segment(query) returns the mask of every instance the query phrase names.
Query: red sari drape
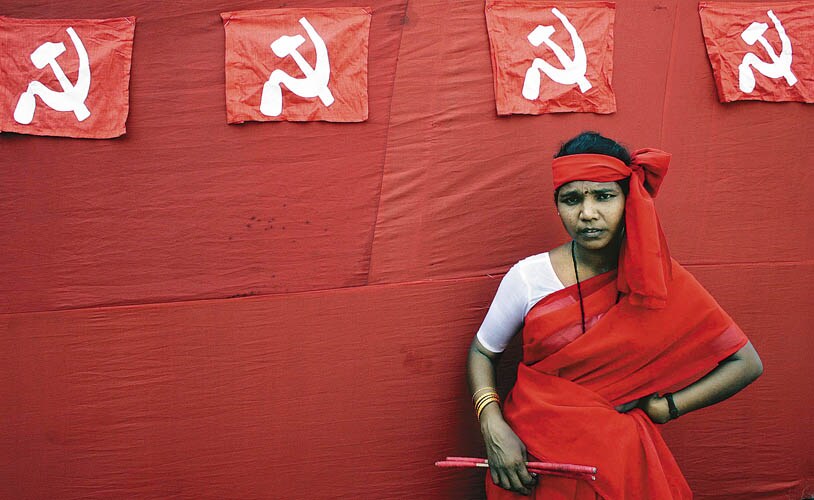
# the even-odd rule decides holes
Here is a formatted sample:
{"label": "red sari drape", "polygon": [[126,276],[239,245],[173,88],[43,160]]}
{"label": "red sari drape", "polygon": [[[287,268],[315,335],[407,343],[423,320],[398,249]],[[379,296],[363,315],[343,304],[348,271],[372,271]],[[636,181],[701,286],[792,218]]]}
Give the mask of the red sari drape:
{"label": "red sari drape", "polygon": [[[505,401],[503,416],[525,444],[530,454],[541,460],[598,466],[597,480],[586,482],[564,478],[542,477],[532,496],[536,499],[683,499],[693,497],[689,487],[659,432],[643,411],[636,409],[624,414],[616,412],[615,406],[652,394],[680,388],[702,376],[747,343],[746,337],[703,287],[679,264],[672,260],[672,276],[669,282],[666,306],[661,309],[648,309],[634,305],[617,291],[615,272],[603,274],[581,283],[587,330],[582,334],[579,298],[575,285],[550,295],[534,306],[526,318],[523,333],[523,359],[518,368],[517,382]],[[490,499],[526,498],[496,487],[487,474],[487,494]]]}

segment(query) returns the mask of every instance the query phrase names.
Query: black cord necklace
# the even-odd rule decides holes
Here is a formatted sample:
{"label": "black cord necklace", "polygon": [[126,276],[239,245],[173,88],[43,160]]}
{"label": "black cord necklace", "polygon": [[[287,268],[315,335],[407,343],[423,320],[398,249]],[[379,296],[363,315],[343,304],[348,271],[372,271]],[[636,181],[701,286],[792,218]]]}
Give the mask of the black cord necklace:
{"label": "black cord necklace", "polygon": [[575,243],[572,239],[571,246],[571,250],[572,262],[573,262],[579,299],[581,316],[582,333],[586,333],[585,316],[583,300],[578,272],[576,259],[575,254]]}

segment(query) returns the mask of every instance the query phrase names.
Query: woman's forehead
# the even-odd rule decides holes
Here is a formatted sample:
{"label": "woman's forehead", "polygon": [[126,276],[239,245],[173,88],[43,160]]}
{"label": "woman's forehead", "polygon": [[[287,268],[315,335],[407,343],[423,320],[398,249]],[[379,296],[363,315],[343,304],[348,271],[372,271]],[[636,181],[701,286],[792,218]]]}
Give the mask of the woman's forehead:
{"label": "woman's forehead", "polygon": [[559,191],[561,193],[569,191],[588,192],[603,190],[619,190],[620,188],[618,183],[614,181],[606,182],[599,182],[583,180],[576,180],[563,185]]}

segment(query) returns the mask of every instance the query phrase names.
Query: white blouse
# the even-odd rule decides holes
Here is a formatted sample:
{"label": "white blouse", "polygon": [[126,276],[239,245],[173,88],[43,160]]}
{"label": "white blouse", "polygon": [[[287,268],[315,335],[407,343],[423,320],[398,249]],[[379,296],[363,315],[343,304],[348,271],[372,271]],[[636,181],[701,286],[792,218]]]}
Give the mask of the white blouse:
{"label": "white blouse", "polygon": [[486,316],[477,333],[477,338],[484,347],[495,353],[503,352],[513,336],[522,329],[526,315],[535,304],[550,294],[564,288],[564,286],[554,272],[548,252],[525,258],[514,265],[503,278]]}

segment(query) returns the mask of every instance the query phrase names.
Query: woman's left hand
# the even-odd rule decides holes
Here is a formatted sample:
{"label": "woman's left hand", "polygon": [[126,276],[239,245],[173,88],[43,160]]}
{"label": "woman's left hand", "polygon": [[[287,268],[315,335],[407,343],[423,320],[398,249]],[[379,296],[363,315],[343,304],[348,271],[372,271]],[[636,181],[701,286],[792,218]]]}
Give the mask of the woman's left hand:
{"label": "woman's left hand", "polygon": [[638,407],[640,401],[641,400],[637,399],[626,403],[615,407],[615,409],[620,413],[626,413],[633,409]]}
{"label": "woman's left hand", "polygon": [[669,412],[669,407],[666,398],[659,397],[657,393],[652,394],[652,395],[638,399],[616,407],[615,409],[621,413],[625,413],[635,408],[642,409],[654,423],[661,424],[667,423],[671,418]]}
{"label": "woman's left hand", "polygon": [[653,394],[653,395],[639,399],[637,407],[643,410],[654,423],[661,424],[667,423],[671,418],[669,411],[669,406],[666,398],[661,397],[657,394]]}

